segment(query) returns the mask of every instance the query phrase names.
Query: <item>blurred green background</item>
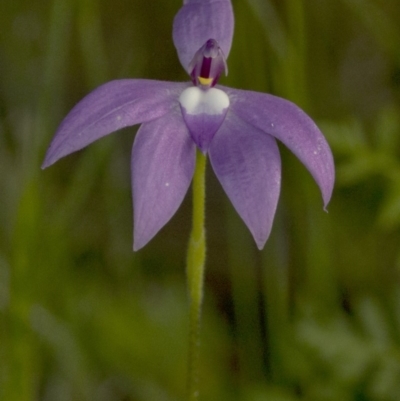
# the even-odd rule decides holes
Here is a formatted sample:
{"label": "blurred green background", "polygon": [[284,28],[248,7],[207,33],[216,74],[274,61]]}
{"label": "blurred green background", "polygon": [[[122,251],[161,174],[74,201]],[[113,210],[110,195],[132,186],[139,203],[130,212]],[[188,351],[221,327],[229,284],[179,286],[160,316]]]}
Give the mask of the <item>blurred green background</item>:
{"label": "blurred green background", "polygon": [[[228,59],[229,75],[220,82],[238,88],[269,92],[293,100],[318,122],[333,150],[338,175],[328,214],[323,212],[319,190],[301,163],[283,146],[283,186],[273,231],[265,249],[260,253],[209,168],[207,180],[207,277],[202,335],[201,388],[202,400],[279,401],[398,401],[400,397],[400,6],[399,0],[233,0],[236,25],[232,51]],[[108,80],[128,77],[186,81],[171,39],[172,19],[181,5],[181,0],[0,0],[0,400],[11,401],[158,401],[183,400],[185,395],[188,322],[188,305],[185,283],[185,256],[191,218],[190,192],[173,220],[141,252],[132,253],[132,219],[129,162],[135,128],[129,128],[105,138],[42,172],[39,165],[58,124],[75,103],[96,86]]]}

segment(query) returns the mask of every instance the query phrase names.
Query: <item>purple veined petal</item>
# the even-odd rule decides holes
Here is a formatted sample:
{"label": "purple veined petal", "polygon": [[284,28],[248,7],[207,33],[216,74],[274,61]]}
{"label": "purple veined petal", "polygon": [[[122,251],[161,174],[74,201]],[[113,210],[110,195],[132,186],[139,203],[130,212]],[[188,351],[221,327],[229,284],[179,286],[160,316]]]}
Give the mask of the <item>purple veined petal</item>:
{"label": "purple veined petal", "polygon": [[121,128],[156,119],[169,112],[172,108],[176,107],[179,94],[190,84],[137,79],[126,79],[112,81],[102,85],[83,98],[70,112],[61,123],[55,135],[47,152],[42,168],[48,167],[61,158],[86,146],[100,138]]}
{"label": "purple veined petal", "polygon": [[210,144],[214,136],[224,121],[229,105],[229,98],[221,89],[212,88],[205,90],[198,87],[189,87],[182,92],[179,98],[183,118],[189,130],[192,139],[203,153],[207,153]]}
{"label": "purple veined petal", "polygon": [[233,35],[234,21],[232,6],[230,0],[185,0],[184,4],[175,17],[173,27],[173,40],[178,53],[179,59],[184,69],[190,74],[189,65],[197,51],[210,39],[216,40],[224,53],[225,58],[228,57],[231,47]]}
{"label": "purple veined petal", "polygon": [[227,117],[211,143],[209,151],[210,160],[215,173],[236,210],[246,224],[253,236],[259,249],[263,248],[270,233],[280,193],[281,171],[281,161],[278,147],[274,138],[242,120],[228,110]]}
{"label": "purple veined petal", "polygon": [[133,145],[131,166],[132,170],[132,183],[134,214],[134,251],[138,250],[147,244],[175,213],[183,200],[194,174],[195,160],[195,145],[190,136],[178,107],[170,113],[156,120],[143,124],[138,131]]}
{"label": "purple veined petal", "polygon": [[324,136],[310,117],[296,105],[289,101],[272,95],[256,92],[233,89],[224,87],[231,101],[230,109],[240,118],[283,142],[300,160],[307,168],[319,186],[323,199],[325,209],[329,202],[333,191],[335,176],[333,157],[329,146]]}

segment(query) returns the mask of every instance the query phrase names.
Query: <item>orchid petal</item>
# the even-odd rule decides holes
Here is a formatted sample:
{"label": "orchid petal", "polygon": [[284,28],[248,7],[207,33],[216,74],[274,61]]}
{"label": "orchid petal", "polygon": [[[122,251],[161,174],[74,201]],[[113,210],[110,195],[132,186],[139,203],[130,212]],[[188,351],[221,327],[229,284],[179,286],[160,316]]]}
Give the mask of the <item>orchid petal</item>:
{"label": "orchid petal", "polygon": [[134,213],[134,250],[138,250],[147,244],[175,213],[183,200],[193,176],[195,164],[195,146],[183,121],[179,108],[156,120],[143,124],[138,131],[133,145],[131,166],[132,170],[132,182]]}
{"label": "orchid petal", "polygon": [[184,69],[190,74],[189,65],[197,51],[210,39],[216,40],[221,48],[226,59],[228,57],[231,47],[233,35],[234,21],[232,6],[230,0],[185,0],[184,4],[175,17],[173,27],[173,40],[178,53],[179,59]]}
{"label": "orchid petal", "polygon": [[215,88],[211,88],[207,90],[203,90],[197,87],[189,87],[182,92],[179,101],[181,108],[183,118],[188,128],[193,140],[202,152],[206,153],[211,142],[214,136],[224,121],[229,105],[229,98],[223,91]]}
{"label": "orchid petal", "polygon": [[235,208],[251,232],[259,249],[262,249],[270,234],[280,192],[281,164],[279,150],[275,139],[237,117],[229,111],[225,121],[215,136],[210,146],[209,153],[211,163],[216,175]]}
{"label": "orchid petal", "polygon": [[333,157],[329,146],[322,133],[311,119],[297,106],[291,102],[281,98],[267,94],[227,88],[223,88],[230,98],[231,102],[230,108],[237,116],[268,134],[280,140],[296,155],[309,171],[319,186],[321,191],[325,208],[329,202],[333,189],[335,174]]}
{"label": "orchid petal", "polygon": [[121,128],[156,119],[169,112],[177,103],[177,99],[182,91],[189,84],[146,80],[139,80],[127,79],[111,81],[97,88],[79,102],[62,121],[48,150],[42,168],[48,167],[62,157],[81,149],[100,138]]}

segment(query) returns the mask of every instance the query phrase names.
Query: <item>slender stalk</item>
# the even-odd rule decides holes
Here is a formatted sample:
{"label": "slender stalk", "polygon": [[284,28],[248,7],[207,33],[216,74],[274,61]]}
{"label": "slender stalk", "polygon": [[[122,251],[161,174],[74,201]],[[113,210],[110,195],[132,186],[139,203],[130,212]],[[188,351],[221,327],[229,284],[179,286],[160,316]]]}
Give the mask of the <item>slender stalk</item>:
{"label": "slender stalk", "polygon": [[187,258],[187,275],[190,305],[190,322],[188,368],[188,386],[187,388],[189,401],[197,401],[199,397],[199,372],[200,350],[200,333],[201,311],[203,296],[204,270],[206,248],[205,243],[205,231],[204,227],[205,213],[205,178],[206,156],[197,150],[196,167],[193,180],[193,213],[192,230],[189,242]]}

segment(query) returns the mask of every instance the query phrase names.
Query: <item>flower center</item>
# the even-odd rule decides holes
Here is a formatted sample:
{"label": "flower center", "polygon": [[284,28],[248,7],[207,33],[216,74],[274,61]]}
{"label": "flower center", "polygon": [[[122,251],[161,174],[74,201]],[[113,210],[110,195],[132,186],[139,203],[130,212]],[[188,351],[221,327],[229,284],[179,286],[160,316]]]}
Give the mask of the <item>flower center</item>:
{"label": "flower center", "polygon": [[189,66],[189,72],[194,85],[206,88],[215,86],[223,70],[227,75],[227,67],[224,55],[216,40],[210,38],[195,54]]}
{"label": "flower center", "polygon": [[203,114],[214,115],[218,115],[223,114],[224,110],[228,108],[230,103],[229,98],[222,90],[215,88],[211,88],[207,91],[194,87],[189,87],[182,92],[179,98],[179,102],[188,114],[193,115]]}
{"label": "flower center", "polygon": [[183,91],[179,98],[182,115],[191,136],[198,147],[203,153],[207,153],[210,144],[214,136],[222,124],[226,116],[230,102],[229,98],[226,93],[219,89],[215,88],[204,89],[200,87],[189,87]]}

